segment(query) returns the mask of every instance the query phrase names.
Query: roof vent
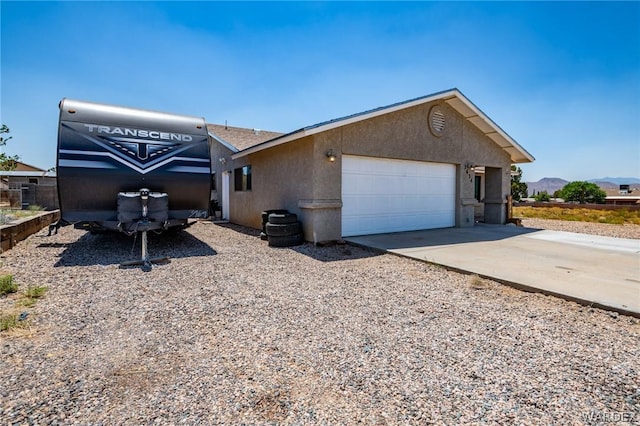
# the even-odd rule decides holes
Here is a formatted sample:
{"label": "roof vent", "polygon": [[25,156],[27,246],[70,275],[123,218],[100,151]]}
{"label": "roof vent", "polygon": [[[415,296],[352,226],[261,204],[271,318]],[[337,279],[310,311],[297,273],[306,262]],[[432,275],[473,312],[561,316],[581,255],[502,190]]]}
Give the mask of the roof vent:
{"label": "roof vent", "polygon": [[432,107],[429,113],[429,125],[431,132],[434,136],[439,137],[443,134],[445,127],[445,116],[440,106],[437,105]]}

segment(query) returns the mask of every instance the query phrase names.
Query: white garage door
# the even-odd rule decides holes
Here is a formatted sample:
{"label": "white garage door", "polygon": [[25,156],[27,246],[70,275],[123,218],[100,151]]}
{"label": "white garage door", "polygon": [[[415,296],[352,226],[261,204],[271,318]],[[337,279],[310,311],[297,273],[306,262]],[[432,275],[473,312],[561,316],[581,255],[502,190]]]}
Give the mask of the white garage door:
{"label": "white garage door", "polygon": [[450,227],[455,226],[455,165],[449,164],[386,159],[345,155],[342,159],[342,236],[349,236]]}

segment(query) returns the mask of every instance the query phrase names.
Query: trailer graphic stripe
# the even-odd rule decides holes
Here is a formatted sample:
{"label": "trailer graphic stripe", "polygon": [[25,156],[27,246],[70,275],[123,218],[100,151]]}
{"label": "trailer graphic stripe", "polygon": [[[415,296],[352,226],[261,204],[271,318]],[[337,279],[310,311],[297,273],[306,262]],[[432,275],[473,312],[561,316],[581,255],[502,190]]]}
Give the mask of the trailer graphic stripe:
{"label": "trailer graphic stripe", "polygon": [[116,167],[108,162],[100,161],[85,160],[81,160],[59,159],[59,167],[85,168],[110,169],[115,169]]}
{"label": "trailer graphic stripe", "polygon": [[169,172],[194,173],[199,173],[210,174],[210,169],[205,167],[183,166],[173,166],[168,169]]}
{"label": "trailer graphic stripe", "polygon": [[[142,174],[146,174],[158,168],[175,161],[209,163],[208,159],[185,157],[171,157],[146,169],[142,169],[126,161],[120,157],[109,152],[99,151],[66,150],[59,150],[60,154],[91,156],[102,156],[111,158],[125,165]],[[92,160],[78,160],[60,159],[60,166],[69,167],[84,167],[79,164],[83,161],[89,162]],[[210,169],[201,167],[200,169],[207,170],[198,172],[196,173],[210,173]],[[101,162],[108,166],[102,168],[115,168],[114,166],[107,163]],[[70,161],[75,162],[72,164],[65,164],[64,161]],[[93,166],[90,168],[101,168],[97,166]],[[92,161],[96,163],[100,162]]]}

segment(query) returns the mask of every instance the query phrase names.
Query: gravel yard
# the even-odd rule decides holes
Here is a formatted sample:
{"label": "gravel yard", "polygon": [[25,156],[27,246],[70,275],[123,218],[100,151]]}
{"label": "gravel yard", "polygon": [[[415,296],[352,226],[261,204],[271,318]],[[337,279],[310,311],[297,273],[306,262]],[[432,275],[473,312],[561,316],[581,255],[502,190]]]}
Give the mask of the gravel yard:
{"label": "gravel yard", "polygon": [[[13,274],[20,286],[47,285],[50,291],[29,311],[30,328],[0,333],[0,420],[2,424],[294,424],[602,424],[608,418],[632,425],[640,422],[640,321],[636,319],[538,294],[531,294],[425,263],[347,245],[316,247],[310,244],[284,249],[269,248],[255,230],[201,221],[185,231],[150,238],[149,245],[152,256],[170,256],[171,262],[144,273],[138,267],[120,268],[119,262],[140,256],[139,241],[118,234],[93,235],[68,227],[49,238],[45,229],[2,255],[0,269]],[[543,227],[545,222],[526,219],[526,226]],[[0,308],[14,303],[12,296],[0,299]],[[636,227],[628,238],[640,238]]]}
{"label": "gravel yard", "polygon": [[622,225],[571,221],[567,221],[546,219],[523,218],[522,221],[523,226],[531,228],[547,229],[559,231],[572,232],[594,235],[621,238],[640,239],[640,226],[631,224],[626,224]]}

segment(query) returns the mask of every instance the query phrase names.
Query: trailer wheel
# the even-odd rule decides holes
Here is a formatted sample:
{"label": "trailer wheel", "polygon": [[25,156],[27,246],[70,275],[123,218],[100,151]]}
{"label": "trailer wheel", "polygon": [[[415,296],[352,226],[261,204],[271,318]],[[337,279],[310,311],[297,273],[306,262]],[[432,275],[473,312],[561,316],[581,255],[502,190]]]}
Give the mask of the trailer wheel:
{"label": "trailer wheel", "polygon": [[292,224],[297,222],[297,215],[293,213],[271,213],[268,219],[268,223],[275,224]]}
{"label": "trailer wheel", "polygon": [[268,236],[268,245],[272,247],[288,247],[300,245],[304,242],[303,239],[303,235],[300,233],[295,235],[285,236]]}
{"label": "trailer wheel", "polygon": [[266,232],[267,236],[290,236],[302,233],[302,227],[300,222],[296,221],[295,223],[281,224],[276,224],[269,222],[266,225]]}

